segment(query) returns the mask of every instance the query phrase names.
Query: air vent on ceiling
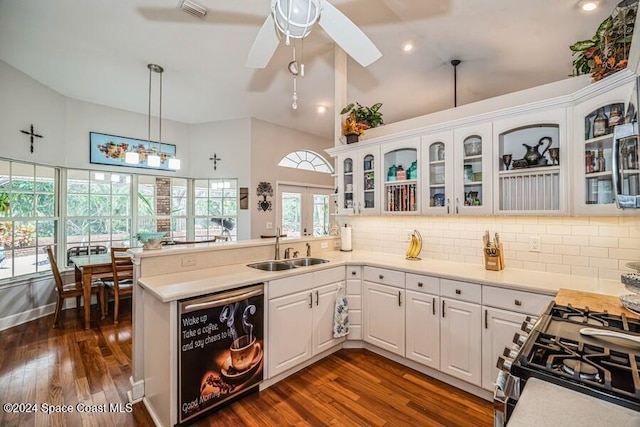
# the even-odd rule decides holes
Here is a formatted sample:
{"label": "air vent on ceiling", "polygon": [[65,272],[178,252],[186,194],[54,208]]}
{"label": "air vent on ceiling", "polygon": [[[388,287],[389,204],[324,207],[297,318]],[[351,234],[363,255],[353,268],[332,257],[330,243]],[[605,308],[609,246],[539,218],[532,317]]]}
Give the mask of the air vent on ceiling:
{"label": "air vent on ceiling", "polygon": [[207,8],[193,1],[189,0],[180,0],[177,7],[181,10],[199,19],[204,20],[207,14]]}

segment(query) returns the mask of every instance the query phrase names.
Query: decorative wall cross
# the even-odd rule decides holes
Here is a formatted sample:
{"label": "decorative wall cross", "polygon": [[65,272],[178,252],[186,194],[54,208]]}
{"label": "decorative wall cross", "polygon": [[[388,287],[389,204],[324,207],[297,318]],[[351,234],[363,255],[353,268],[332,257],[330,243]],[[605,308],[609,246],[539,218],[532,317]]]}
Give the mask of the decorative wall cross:
{"label": "decorative wall cross", "polygon": [[33,142],[34,144],[34,137],[41,138],[44,136],[34,133],[34,128],[33,124],[31,124],[30,129],[30,131],[21,130],[20,132],[30,136],[30,152],[33,153],[34,151]]}
{"label": "decorative wall cross", "polygon": [[214,153],[213,157],[210,157],[209,160],[213,160],[214,164],[214,171],[217,170],[217,162],[222,160],[221,158],[217,157],[217,155],[218,154]]}

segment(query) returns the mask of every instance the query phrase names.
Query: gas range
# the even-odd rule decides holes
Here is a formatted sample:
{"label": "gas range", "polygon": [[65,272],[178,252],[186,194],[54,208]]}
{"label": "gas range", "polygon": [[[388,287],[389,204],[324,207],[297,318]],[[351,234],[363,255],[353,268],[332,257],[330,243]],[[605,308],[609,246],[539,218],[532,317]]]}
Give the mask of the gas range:
{"label": "gas range", "polygon": [[593,328],[595,334],[613,332],[640,338],[640,320],[603,312],[599,312],[551,303],[537,321],[530,318],[522,324],[522,332],[516,334],[512,348],[505,349],[504,356],[499,359],[498,366],[503,370],[497,381],[495,403],[504,405],[504,416],[507,421],[528,378],[537,378],[635,410],[640,412],[640,344],[626,339],[584,335],[584,328]]}

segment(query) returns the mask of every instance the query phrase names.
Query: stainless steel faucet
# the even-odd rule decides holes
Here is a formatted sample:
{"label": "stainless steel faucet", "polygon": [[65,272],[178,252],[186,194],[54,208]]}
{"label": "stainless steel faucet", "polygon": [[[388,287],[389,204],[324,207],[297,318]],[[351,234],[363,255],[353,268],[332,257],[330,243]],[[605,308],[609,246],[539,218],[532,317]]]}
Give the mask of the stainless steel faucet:
{"label": "stainless steel faucet", "polygon": [[284,255],[284,259],[288,259],[291,258],[291,250],[295,249],[293,247],[289,247],[285,249]]}
{"label": "stainless steel faucet", "polygon": [[306,246],[306,256],[309,257],[311,256],[311,247],[309,243],[307,241]]}
{"label": "stainless steel faucet", "polygon": [[275,249],[274,260],[279,260],[280,258],[280,245],[279,241],[280,235],[280,227],[276,228],[276,232]]}

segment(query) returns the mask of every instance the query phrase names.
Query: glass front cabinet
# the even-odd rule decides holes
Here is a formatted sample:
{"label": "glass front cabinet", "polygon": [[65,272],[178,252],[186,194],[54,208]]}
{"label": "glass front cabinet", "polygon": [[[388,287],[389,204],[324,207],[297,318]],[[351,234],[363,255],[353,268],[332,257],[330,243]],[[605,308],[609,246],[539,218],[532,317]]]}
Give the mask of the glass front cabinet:
{"label": "glass front cabinet", "polygon": [[566,118],[566,107],[525,114],[493,122],[497,153],[493,160],[495,173],[494,188],[494,213],[507,214],[559,214],[569,212],[566,194],[567,183]]}
{"label": "glass front cabinet", "polygon": [[378,175],[379,147],[376,146],[337,156],[340,168],[338,175],[338,214],[343,215],[366,214],[375,214],[380,212],[379,197],[380,188]]}
{"label": "glass front cabinet", "polygon": [[421,147],[422,163],[424,172],[421,178],[421,182],[423,190],[423,197],[422,212],[426,214],[442,215],[451,213],[453,208],[452,202],[454,189],[453,182],[453,166],[454,162],[453,149],[453,131],[447,131],[438,133],[421,136]]}
{"label": "glass front cabinet", "polygon": [[[629,120],[625,118],[627,102],[632,91],[632,84],[620,86],[577,105],[574,109],[575,137],[576,141],[574,153],[575,159],[573,163],[575,184],[574,189],[574,209],[576,214],[583,215],[615,215],[634,213],[621,210],[616,207],[613,171],[614,141],[614,130],[615,126]],[[627,161],[626,165],[621,164],[622,169],[626,167],[627,176],[632,176],[628,173],[636,168],[637,148],[633,143],[624,142],[620,144],[618,157],[624,148]],[[631,169],[629,165],[629,151],[634,152],[632,156]]]}
{"label": "glass front cabinet", "polygon": [[424,170],[420,164],[420,136],[405,139],[382,144],[380,148],[381,167],[380,172],[382,174],[384,183],[381,196],[382,202],[381,213],[408,214],[414,214],[420,212],[420,191],[418,178]]}
{"label": "glass front cabinet", "polygon": [[457,214],[484,215],[492,213],[492,154],[493,150],[492,137],[492,123],[488,122],[454,129],[454,158],[453,181],[454,189],[452,213]]}

